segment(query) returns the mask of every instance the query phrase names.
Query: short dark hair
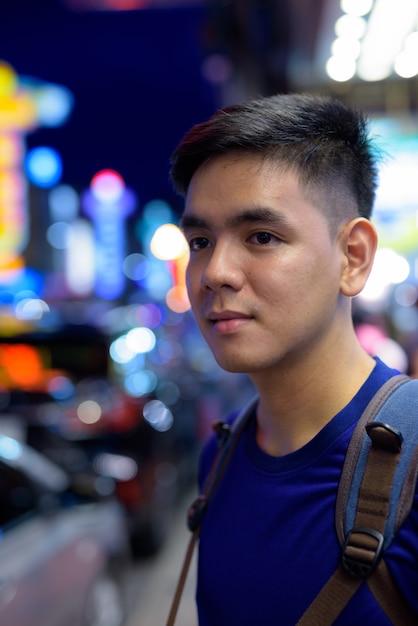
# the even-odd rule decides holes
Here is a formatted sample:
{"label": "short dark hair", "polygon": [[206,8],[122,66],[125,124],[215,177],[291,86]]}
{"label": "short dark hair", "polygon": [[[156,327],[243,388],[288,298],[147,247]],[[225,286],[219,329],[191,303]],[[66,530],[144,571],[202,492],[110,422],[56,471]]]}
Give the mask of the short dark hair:
{"label": "short dark hair", "polygon": [[[232,153],[246,153],[259,155],[263,158],[277,161],[297,172],[301,182],[310,188],[334,195],[336,190],[343,194],[358,215],[370,218],[374,202],[377,183],[377,152],[369,136],[368,123],[364,115],[335,98],[305,94],[280,94],[226,107],[217,111],[210,119],[191,128],[174,151],[171,160],[172,166],[170,174],[176,191],[182,195],[186,194],[193,174],[206,161],[214,157]],[[341,215],[342,207],[332,208]]]}

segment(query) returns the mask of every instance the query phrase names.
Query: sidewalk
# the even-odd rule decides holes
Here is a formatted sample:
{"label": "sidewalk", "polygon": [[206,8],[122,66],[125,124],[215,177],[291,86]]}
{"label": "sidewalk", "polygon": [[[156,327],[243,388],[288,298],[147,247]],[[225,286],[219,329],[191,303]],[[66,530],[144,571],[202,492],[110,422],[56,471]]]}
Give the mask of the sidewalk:
{"label": "sidewalk", "polygon": [[[156,558],[149,564],[145,581],[138,593],[137,601],[130,617],[126,622],[126,626],[164,626],[168,616],[184,557],[191,535],[186,525],[186,510],[192,499],[190,495],[180,507],[173,520],[173,528],[168,540]],[[176,621],[176,626],[197,626],[197,619],[194,599],[196,576],[196,559],[197,547],[195,551],[181,601]]]}

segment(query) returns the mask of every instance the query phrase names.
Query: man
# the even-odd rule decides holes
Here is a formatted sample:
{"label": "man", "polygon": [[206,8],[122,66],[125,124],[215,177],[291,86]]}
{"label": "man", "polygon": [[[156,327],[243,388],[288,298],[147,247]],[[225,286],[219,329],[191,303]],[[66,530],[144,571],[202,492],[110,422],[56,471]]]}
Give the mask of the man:
{"label": "man", "polygon": [[[200,329],[220,366],[228,371],[247,373],[259,392],[254,413],[237,446],[205,516],[200,534],[197,599],[200,626],[294,626],[335,570],[341,555],[334,522],[336,496],[344,458],[356,422],[378,388],[397,372],[365,353],[358,342],[352,325],[351,301],[363,288],[370,272],[377,244],[376,232],[370,221],[377,179],[376,157],[364,118],[337,100],[306,95],[280,95],[228,107],[189,131],[173,154],[172,179],[177,190],[186,196],[182,227],[191,250],[186,280],[192,308]],[[418,618],[418,509],[417,505],[385,555],[391,574]],[[385,626],[391,623],[364,583],[335,622],[339,626]],[[217,446],[211,439],[202,454],[200,481],[208,474]]]}

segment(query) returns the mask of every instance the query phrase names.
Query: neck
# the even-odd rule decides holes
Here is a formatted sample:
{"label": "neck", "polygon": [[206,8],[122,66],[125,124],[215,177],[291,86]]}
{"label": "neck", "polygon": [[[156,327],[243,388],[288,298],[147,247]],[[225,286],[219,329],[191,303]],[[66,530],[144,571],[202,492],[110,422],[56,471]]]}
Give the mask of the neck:
{"label": "neck", "polygon": [[349,351],[340,351],[334,350],[332,360],[318,360],[318,354],[313,362],[307,357],[301,365],[300,359],[294,368],[288,363],[273,371],[250,376],[259,392],[259,402],[257,414],[257,442],[264,451],[274,456],[280,456],[291,453],[307,443],[343,408],[347,405],[363,384],[371,372],[375,364],[374,360],[354,341]]}

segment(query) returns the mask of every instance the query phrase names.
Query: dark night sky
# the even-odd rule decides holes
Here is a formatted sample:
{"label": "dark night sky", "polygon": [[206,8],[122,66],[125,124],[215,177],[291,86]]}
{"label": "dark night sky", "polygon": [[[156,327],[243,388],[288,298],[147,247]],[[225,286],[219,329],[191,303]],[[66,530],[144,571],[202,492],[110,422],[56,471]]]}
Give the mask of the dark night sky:
{"label": "dark night sky", "polygon": [[172,191],[168,176],[170,154],[183,133],[193,124],[207,118],[217,106],[213,89],[201,75],[201,63],[206,53],[203,46],[205,22],[204,8],[193,7],[154,9],[133,12],[71,13],[57,2],[29,0],[3,0],[0,9],[0,58],[11,64],[18,74],[31,76],[68,87],[75,98],[74,110],[64,127],[36,130],[27,137],[28,148],[43,145],[54,147],[62,154],[64,169],[62,181],[81,189],[87,187],[94,173],[104,168],[115,168],[137,192],[141,206],[151,199],[159,196],[180,208],[181,202]]}

